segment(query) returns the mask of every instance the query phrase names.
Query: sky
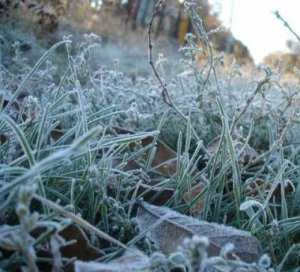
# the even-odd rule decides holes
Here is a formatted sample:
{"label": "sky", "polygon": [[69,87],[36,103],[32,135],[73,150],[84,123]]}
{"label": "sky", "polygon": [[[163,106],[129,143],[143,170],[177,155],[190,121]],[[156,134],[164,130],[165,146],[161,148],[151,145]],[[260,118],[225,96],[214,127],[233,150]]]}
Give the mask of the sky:
{"label": "sky", "polygon": [[287,40],[291,39],[295,41],[294,37],[275,16],[272,12],[278,10],[284,19],[285,18],[296,32],[300,34],[300,0],[209,0],[220,12],[220,18],[226,27],[230,27],[230,19],[232,13],[232,21],[231,30],[236,38],[242,41],[248,48],[256,63],[262,61],[264,57],[270,53],[278,51],[288,51],[286,44]]}

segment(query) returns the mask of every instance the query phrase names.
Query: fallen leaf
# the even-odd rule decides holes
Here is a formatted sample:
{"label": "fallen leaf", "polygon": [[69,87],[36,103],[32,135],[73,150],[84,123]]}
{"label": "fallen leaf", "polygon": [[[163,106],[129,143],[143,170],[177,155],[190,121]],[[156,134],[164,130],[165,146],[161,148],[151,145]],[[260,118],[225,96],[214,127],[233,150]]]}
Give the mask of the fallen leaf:
{"label": "fallen leaf", "polygon": [[90,243],[88,238],[82,229],[80,229],[77,225],[73,224],[62,230],[59,234],[62,237],[67,241],[75,240],[76,242],[72,243],[72,244],[61,247],[61,252],[63,257],[65,257],[70,258],[75,257],[80,260],[87,261],[92,260],[98,258],[102,256],[102,252],[92,245]]}
{"label": "fallen leaf", "polygon": [[[176,174],[177,170],[177,153],[161,140],[156,140],[156,152],[152,161],[151,168],[148,172],[148,174],[151,178],[150,184],[142,184],[138,192],[138,195],[142,195],[145,200],[150,203],[157,205],[162,205],[166,203],[174,194],[174,188],[162,188],[156,187],[157,182],[154,180],[153,175],[157,173],[165,177],[170,177]],[[190,203],[204,188],[204,183],[200,182],[189,191],[184,194],[183,199],[186,203]],[[195,214],[197,213],[199,214],[202,210],[204,205],[203,200],[197,200],[193,206],[191,212]],[[129,161],[124,168],[124,170],[136,170],[143,168],[135,161]],[[121,134],[130,134],[134,133],[134,132],[118,127],[114,127],[113,129],[116,133]],[[147,137],[141,141],[142,146],[144,147],[153,143],[154,139],[153,137]],[[136,145],[135,143],[131,143],[130,148],[134,148]],[[197,174],[197,170],[195,170],[193,174]]]}
{"label": "fallen leaf", "polygon": [[50,132],[50,136],[54,141],[58,141],[64,134],[63,130],[60,124],[59,124]]}
{"label": "fallen leaf", "polygon": [[136,219],[141,230],[149,230],[148,233],[149,237],[160,249],[163,253],[168,254],[173,253],[186,238],[191,238],[195,235],[208,237],[210,243],[208,249],[209,256],[218,256],[222,248],[228,243],[232,243],[235,247],[233,253],[241,258],[242,260],[250,262],[256,261],[261,255],[261,245],[255,237],[251,236],[249,232],[243,231],[230,227],[213,223],[209,223],[205,221],[201,221],[194,218],[183,215],[165,207],[159,207],[142,202],[139,207]]}
{"label": "fallen leaf", "polygon": [[[140,175],[140,172],[135,172],[134,175],[138,175],[143,182],[139,185],[137,192],[137,196],[142,197],[146,201],[153,204],[158,205],[163,205],[173,196],[174,192],[173,188],[164,187],[158,185],[161,180],[161,176],[154,172],[150,172],[146,174],[148,175],[147,180],[144,175]],[[143,168],[139,163],[134,160],[130,160],[125,163],[121,168],[122,159],[114,159],[112,166],[127,172],[138,170]],[[117,189],[113,187],[116,183],[112,180],[110,183],[110,189]],[[132,188],[132,193],[136,192],[136,188]]]}
{"label": "fallen leaf", "polygon": [[[91,245],[87,236],[82,229],[80,229],[77,225],[73,224],[68,226],[62,230],[58,233],[61,238],[66,242],[60,247],[61,256],[65,258],[76,258],[77,260],[90,261],[103,256],[103,252],[92,245]],[[49,258],[52,257],[51,250],[47,247],[41,247],[36,254],[40,257],[45,257]],[[45,227],[38,227],[32,231],[31,235],[36,238],[41,236],[45,233],[46,229]],[[51,265],[46,269],[45,264],[40,264],[44,271],[51,271]],[[72,271],[72,265],[68,270]]]}
{"label": "fallen leaf", "polygon": [[[10,103],[11,97],[8,93],[9,93],[9,91],[0,89],[0,105],[4,108],[2,109],[6,108],[9,103]],[[17,102],[13,102],[11,105],[11,108],[14,112],[19,113],[20,111],[20,107],[18,103]]]}
{"label": "fallen leaf", "polygon": [[138,195],[143,197],[144,200],[152,204],[157,205],[163,205],[169,201],[167,200],[170,200],[174,194],[174,190],[173,188],[159,187],[154,186],[145,184],[141,184],[139,189],[138,191]]}
{"label": "fallen leaf", "polygon": [[271,182],[258,178],[257,179],[246,182],[246,195],[254,198],[260,196],[260,194],[266,195],[270,193],[272,189],[271,198],[275,197],[277,199],[281,199],[281,186],[283,186],[284,192],[286,194],[295,192],[295,188],[292,182],[293,181],[287,180],[283,182],[279,182],[276,184],[272,184]]}
{"label": "fallen leaf", "polygon": [[[154,158],[152,162],[152,170],[155,170],[164,175],[168,177],[173,175],[176,173],[177,169],[177,155],[175,151],[173,150],[166,144],[162,141],[161,140],[157,140],[156,148],[157,148]],[[149,137],[142,140],[142,145],[145,146],[149,145],[149,144],[153,143],[153,137]]]}
{"label": "fallen leaf", "polygon": [[4,134],[0,134],[0,145],[5,144],[6,143],[8,139],[6,135]]}
{"label": "fallen leaf", "polygon": [[258,156],[258,154],[254,148],[253,148],[248,144],[244,145],[243,143],[239,142],[235,142],[235,147],[236,151],[239,156],[239,158],[238,159],[241,164],[245,165],[249,163],[250,161],[254,161]]}
{"label": "fallen leaf", "polygon": [[127,272],[136,271],[146,271],[150,267],[150,263],[149,259],[145,254],[138,250],[130,249],[125,252],[124,255],[119,258],[108,263],[87,262],[77,261],[75,263],[75,272],[118,272],[129,271]]}
{"label": "fallen leaf", "polygon": [[[148,271],[186,271],[187,267],[184,266],[184,262],[188,263],[191,260],[184,260],[180,259],[176,262],[174,262],[174,254],[171,262],[166,256],[164,266],[160,269],[156,266],[153,267],[153,258],[151,262],[151,257],[146,256],[143,252],[136,249],[130,249],[125,251],[124,255],[114,260],[107,263],[101,262],[89,262],[75,261],[75,272],[116,272],[131,271],[135,272]],[[227,272],[255,272],[260,271],[258,266],[251,263],[251,264],[246,263],[239,260],[229,260],[221,258],[210,258],[204,258],[201,264],[201,272],[218,272],[222,271]],[[190,271],[200,271],[191,263],[192,267]],[[182,259],[183,258],[188,258],[188,256],[180,255]]]}
{"label": "fallen leaf", "polygon": [[203,183],[198,183],[189,190],[188,192],[184,193],[183,198],[185,202],[185,203],[189,204],[194,201],[196,201],[195,202],[191,208],[191,213],[194,214],[200,214],[203,209],[204,205],[204,200],[202,199],[196,199],[203,191],[205,187],[205,184]]}
{"label": "fallen leaf", "polygon": [[131,171],[141,169],[142,167],[139,163],[134,160],[130,160],[126,161],[126,163],[121,166],[122,162],[123,163],[122,159],[118,158],[114,158],[112,161],[112,165],[114,168],[123,169],[121,170],[128,172],[126,171]]}
{"label": "fallen leaf", "polygon": [[[169,177],[175,174],[177,170],[177,155],[175,151],[170,148],[167,144],[160,140],[157,140],[156,147],[157,149],[155,154],[151,165],[152,169],[150,170],[154,170],[167,177]],[[152,137],[148,137],[146,138],[141,140],[141,143],[144,148],[148,145],[153,143],[154,138]],[[112,128],[119,134],[133,134],[134,132],[121,128],[117,127]],[[131,143],[129,147],[133,148],[137,145],[135,143]]]}

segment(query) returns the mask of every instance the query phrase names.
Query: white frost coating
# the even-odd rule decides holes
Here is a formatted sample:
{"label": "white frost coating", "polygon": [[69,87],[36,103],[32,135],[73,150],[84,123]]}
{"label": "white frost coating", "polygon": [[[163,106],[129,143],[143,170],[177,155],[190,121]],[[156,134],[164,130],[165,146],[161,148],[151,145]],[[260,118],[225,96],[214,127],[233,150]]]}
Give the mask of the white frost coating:
{"label": "white frost coating", "polygon": [[[257,260],[261,253],[261,246],[257,239],[248,232],[239,230],[235,228],[199,220],[181,214],[164,207],[159,207],[144,203],[143,203],[138,212],[137,219],[140,229],[144,231],[148,230],[148,235],[158,246],[163,252],[169,254],[175,251],[183,242],[187,238],[191,238],[196,235],[199,236],[204,236],[208,238],[210,242],[208,253],[212,256],[217,256],[223,248],[230,242],[234,247],[233,253],[238,255],[242,259],[246,261],[253,261]],[[156,223],[161,220],[160,224]],[[163,216],[164,220],[161,219]]]}
{"label": "white frost coating", "polygon": [[125,271],[129,272],[133,271],[142,271],[150,266],[149,258],[140,251],[135,249],[131,249],[126,251],[123,256],[109,263],[86,262],[78,261],[75,262],[75,272],[121,272]]}

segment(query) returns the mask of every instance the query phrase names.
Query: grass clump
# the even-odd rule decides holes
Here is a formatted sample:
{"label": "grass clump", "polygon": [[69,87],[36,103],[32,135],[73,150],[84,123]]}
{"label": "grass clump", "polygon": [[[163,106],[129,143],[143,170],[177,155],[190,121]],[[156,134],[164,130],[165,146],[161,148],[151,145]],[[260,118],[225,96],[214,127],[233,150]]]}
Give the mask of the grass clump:
{"label": "grass clump", "polygon": [[[180,271],[199,271],[202,260],[232,269],[243,264],[245,271],[267,271],[272,264],[275,271],[297,271],[300,265],[299,254],[300,221],[299,146],[299,113],[297,107],[298,86],[281,86],[279,77],[267,71],[247,80],[237,72],[240,68],[233,65],[229,74],[223,74],[220,59],[212,55],[211,47],[202,28],[201,19],[188,7],[199,36],[188,36],[182,60],[168,72],[164,74],[164,62],[153,63],[162,79],[172,100],[171,108],[160,96],[160,87],[155,78],[131,77],[119,71],[116,66],[111,68],[95,63],[94,55],[101,54],[99,38],[94,35],[85,35],[83,44],[74,46],[68,37],[45,52],[34,66],[29,65],[15,46],[13,64],[0,67],[1,104],[0,123],[0,197],[1,201],[0,268],[10,272],[21,267],[30,271],[49,269],[56,271],[68,269],[77,256],[65,255],[61,249],[70,244],[62,232],[74,223],[84,232],[86,242],[97,249],[98,259],[108,261],[134,245],[150,257],[151,271],[170,271],[184,260]],[[200,239],[187,242],[170,257],[156,252],[155,246],[138,226],[135,218],[137,206],[143,196],[147,201],[147,193],[156,189],[166,192],[166,187],[174,193],[164,201],[164,205],[203,220],[230,225],[243,230],[248,230],[261,241],[264,254],[259,263],[252,266],[225,259],[230,249],[225,248],[217,259],[206,259],[205,243]],[[152,166],[161,139],[175,150],[176,167],[174,172],[169,175]],[[199,38],[203,45],[203,52],[208,55],[208,62],[200,66],[197,60]],[[184,195],[201,182],[203,189],[187,202]],[[83,255],[82,260],[94,261]],[[150,144],[143,144],[147,139],[151,139]],[[55,65],[59,57],[60,68]],[[195,209],[200,200],[201,208]]]}

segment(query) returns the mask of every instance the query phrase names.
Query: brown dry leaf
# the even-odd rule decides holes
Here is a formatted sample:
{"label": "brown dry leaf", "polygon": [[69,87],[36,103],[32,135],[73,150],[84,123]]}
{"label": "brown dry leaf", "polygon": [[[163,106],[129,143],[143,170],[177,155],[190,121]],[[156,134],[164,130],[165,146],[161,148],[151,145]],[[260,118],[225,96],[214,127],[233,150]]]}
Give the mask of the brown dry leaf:
{"label": "brown dry leaf", "polygon": [[[175,174],[177,169],[176,170],[177,164],[177,155],[175,151],[170,148],[167,144],[160,140],[157,140],[157,149],[156,153],[152,162],[152,170],[154,170],[158,172],[162,175],[169,177]],[[116,127],[112,128],[119,134],[133,134],[133,132],[122,128]],[[154,137],[147,137],[141,141],[142,146],[144,147],[152,143],[154,139],[152,138]],[[129,147],[134,148],[136,144],[132,143]]]}
{"label": "brown dry leaf", "polygon": [[[187,203],[191,203],[198,195],[202,193],[205,187],[205,184],[203,183],[198,183],[189,190],[188,192],[184,193],[183,198],[186,204]],[[193,214],[200,214],[203,209],[204,205],[204,200],[202,199],[197,199],[195,204],[192,205],[191,212]]]}
{"label": "brown dry leaf", "polygon": [[[80,229],[77,225],[73,224],[65,228],[59,232],[59,236],[65,240],[66,244],[59,248],[63,257],[67,258],[71,258],[75,257],[77,259],[85,261],[89,261],[99,257],[104,256],[102,252],[90,244],[88,238],[82,229]],[[47,230],[43,227],[41,228],[39,227],[32,231],[32,237],[38,237],[43,234]],[[47,257],[51,256],[51,251],[43,249],[37,253],[41,256]]]}
{"label": "brown dry leaf", "polygon": [[138,210],[137,219],[140,229],[145,230],[149,230],[148,234],[150,239],[154,241],[163,253],[168,254],[174,252],[181,243],[187,238],[191,238],[195,235],[207,237],[210,241],[208,252],[209,256],[215,256],[219,255],[221,249],[228,243],[234,244],[235,248],[233,253],[245,261],[250,262],[256,261],[261,255],[261,245],[255,237],[251,236],[249,232],[243,231],[230,227],[213,223],[209,223],[205,221],[201,221],[194,218],[183,215],[165,207],[159,207],[142,202]]}
{"label": "brown dry leaf", "polygon": [[257,178],[257,179],[247,182],[246,187],[246,195],[249,196],[254,197],[259,196],[259,192],[262,192],[267,193],[267,191],[269,191],[271,187],[271,184],[268,182],[267,182],[264,180]]}
{"label": "brown dry leaf", "polygon": [[[144,179],[146,178],[141,175],[140,177],[143,182],[139,185],[139,187],[137,191],[137,196],[143,197],[144,200],[150,203],[157,205],[162,205],[166,203],[173,195],[174,194],[174,190],[173,188],[169,188],[157,186],[157,185],[161,180],[161,176],[157,177],[158,175],[155,173],[151,173],[150,171],[149,175],[149,179]],[[142,166],[137,162],[133,160],[129,160],[123,167],[122,170],[127,171],[132,171],[137,170],[142,168]],[[121,164],[122,160],[118,159],[114,159],[113,162],[113,166],[115,167]],[[111,182],[111,186],[113,187],[114,182]],[[133,188],[132,192],[133,192],[137,189]]]}
{"label": "brown dry leaf", "polygon": [[150,185],[145,184],[141,184],[141,185],[138,191],[138,195],[143,197],[144,200],[152,204],[159,205],[163,205],[166,203],[173,197],[174,193],[174,189],[172,188],[165,188],[157,187]]}
{"label": "brown dry leaf", "polygon": [[115,167],[119,167],[124,171],[131,171],[141,169],[142,167],[139,163],[134,160],[129,160],[125,162],[127,163],[122,165],[124,166],[120,167],[120,164],[124,163],[123,162],[122,160],[118,158],[114,158],[112,161],[112,166]]}
{"label": "brown dry leaf", "polygon": [[295,192],[295,188],[291,180],[286,180],[283,184],[278,182],[279,183],[275,186],[277,187],[272,188],[272,183],[262,179],[257,178],[257,179],[247,182],[246,189],[246,195],[252,197],[257,197],[262,193],[266,195],[270,193],[271,190],[273,190],[271,197],[272,198],[274,197],[280,199],[281,197],[281,186],[284,186],[284,190],[285,194],[291,193]]}
{"label": "brown dry leaf", "polygon": [[[0,104],[1,104],[3,108],[7,108],[6,107],[9,103],[11,99],[11,96],[9,95],[7,90],[0,89]],[[11,105],[11,109],[15,112],[19,113],[20,111],[20,107],[18,103],[19,102],[13,102]],[[21,95],[18,96],[18,100],[22,100],[26,95],[26,94],[21,96]]]}
{"label": "brown dry leaf", "polygon": [[8,141],[8,137],[4,134],[0,134],[0,145],[4,144]]}
{"label": "brown dry leaf", "polygon": [[[163,175],[167,176],[171,176],[175,174],[177,170],[177,155],[175,151],[173,150],[166,144],[162,141],[161,140],[157,140],[157,150],[151,165],[153,170],[157,171]],[[149,137],[142,140],[142,144],[144,147],[152,143],[153,141],[153,137]]]}
{"label": "brown dry leaf", "polygon": [[150,262],[148,257],[139,250],[132,249],[126,251],[123,256],[109,263],[86,262],[78,261],[75,262],[75,272],[116,272],[131,271],[135,272],[140,271],[146,271],[146,269],[150,267]]}
{"label": "brown dry leaf", "polygon": [[65,257],[70,258],[75,257],[80,260],[87,261],[95,259],[101,257],[102,255],[101,251],[91,245],[86,235],[83,230],[82,230],[77,226],[73,224],[62,230],[59,234],[67,241],[75,240],[76,242],[69,245],[68,245],[61,247],[61,252],[63,257]]}
{"label": "brown dry leaf", "polygon": [[[155,174],[155,172],[166,177],[173,176],[177,171],[177,153],[161,140],[157,140],[156,153],[152,162],[152,174]],[[151,176],[151,185],[142,184],[138,194],[143,196],[146,201],[156,205],[162,205],[168,201],[172,197],[174,193],[174,189],[170,188],[161,188],[155,187],[156,183],[152,177],[150,171],[149,175]],[[204,188],[204,183],[197,183],[190,191],[185,193],[183,199],[187,204],[194,199]],[[202,200],[198,200],[192,208],[192,212],[196,214],[201,212],[204,205]],[[141,168],[137,162],[133,161],[129,161],[125,168],[128,170],[135,170]],[[118,127],[114,127],[115,132],[119,134],[131,134],[134,132]],[[154,140],[153,137],[147,137],[141,141],[142,146],[144,147],[151,144]],[[134,148],[137,144],[132,143],[129,148]],[[196,170],[193,174],[197,174]],[[146,190],[148,192],[144,194]]]}
{"label": "brown dry leaf", "polygon": [[63,130],[60,124],[58,124],[50,133],[51,140],[52,138],[54,141],[58,141],[64,134]]}
{"label": "brown dry leaf", "polygon": [[258,156],[258,154],[254,148],[253,148],[248,144],[245,145],[245,144],[236,141],[234,144],[237,154],[241,155],[238,157],[240,163],[244,165],[248,164],[249,162],[255,160]]}

